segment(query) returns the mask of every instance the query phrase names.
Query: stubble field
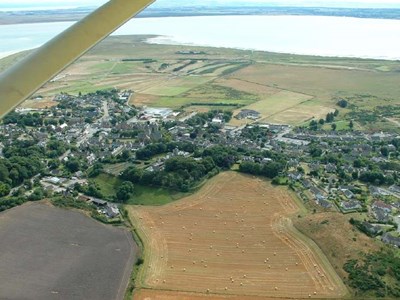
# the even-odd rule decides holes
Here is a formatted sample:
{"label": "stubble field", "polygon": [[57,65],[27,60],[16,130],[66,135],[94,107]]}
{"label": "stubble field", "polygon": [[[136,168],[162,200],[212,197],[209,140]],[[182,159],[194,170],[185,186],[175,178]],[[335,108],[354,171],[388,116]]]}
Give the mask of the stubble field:
{"label": "stubble field", "polygon": [[[144,242],[145,250],[145,264],[138,278],[141,287],[160,292],[140,291],[135,299],[164,299],[159,295],[165,295],[164,290],[180,292],[194,292],[200,295],[224,295],[299,298],[338,298],[344,296],[347,292],[342,282],[318,247],[293,227],[290,217],[300,210],[296,203],[284,189],[274,187],[267,182],[232,172],[219,175],[210,181],[196,194],[171,204],[161,207],[129,207],[130,216]],[[139,296],[149,294],[154,296]]]}

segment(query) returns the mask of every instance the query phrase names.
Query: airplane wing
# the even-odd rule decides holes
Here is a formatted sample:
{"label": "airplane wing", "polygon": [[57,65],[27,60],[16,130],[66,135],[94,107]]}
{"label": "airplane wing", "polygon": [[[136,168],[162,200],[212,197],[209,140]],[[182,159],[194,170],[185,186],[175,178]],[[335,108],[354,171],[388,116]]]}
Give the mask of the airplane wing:
{"label": "airplane wing", "polygon": [[0,118],[1,118],[30,96],[44,84],[73,62],[91,48],[149,5],[156,0],[111,0],[89,15],[32,53],[15,65],[0,74]]}

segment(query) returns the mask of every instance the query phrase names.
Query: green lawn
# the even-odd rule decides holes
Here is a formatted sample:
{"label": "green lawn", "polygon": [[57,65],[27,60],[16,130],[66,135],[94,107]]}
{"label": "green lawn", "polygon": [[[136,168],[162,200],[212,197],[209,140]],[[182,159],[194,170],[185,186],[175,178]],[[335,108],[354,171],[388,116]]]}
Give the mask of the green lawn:
{"label": "green lawn", "polygon": [[[349,130],[349,121],[343,120],[341,121],[334,122],[335,125],[336,123],[336,131]],[[324,130],[329,130],[333,129],[331,127],[333,123],[329,123],[325,123],[323,127]]]}
{"label": "green lawn", "polygon": [[[186,194],[155,187],[149,187],[135,184],[135,192],[128,201],[127,204],[136,205],[147,205],[154,206],[163,205],[179,199],[187,195]],[[116,177],[111,175],[103,173],[93,179],[98,185],[101,191],[106,198],[110,198],[114,196],[118,187],[123,181]]]}

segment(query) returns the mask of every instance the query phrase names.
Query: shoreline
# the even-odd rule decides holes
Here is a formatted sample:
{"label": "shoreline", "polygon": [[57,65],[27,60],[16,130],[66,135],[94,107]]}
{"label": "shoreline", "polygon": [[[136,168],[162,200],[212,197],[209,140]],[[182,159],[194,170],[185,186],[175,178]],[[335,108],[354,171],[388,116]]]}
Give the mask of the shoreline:
{"label": "shoreline", "polygon": [[[176,42],[168,38],[170,36],[160,35],[155,37],[148,38],[143,42],[152,45],[158,45],[194,47],[204,47],[218,49],[227,49],[243,51],[248,51],[261,52],[273,54],[289,55],[298,56],[307,56],[315,58],[321,58],[334,59],[365,60],[382,61],[393,62],[400,61],[400,57],[396,58],[381,57],[357,56],[323,55],[306,53],[294,52],[280,52],[248,48],[240,47],[226,47],[214,46],[206,44],[196,44],[180,42]],[[40,46],[33,48],[28,48],[14,51],[4,52],[0,52],[0,61],[8,58],[14,55],[17,55],[23,52],[29,52],[34,50],[40,47]],[[142,36],[136,34],[128,35],[113,35],[114,37],[131,36]]]}
{"label": "shoreline", "polygon": [[[219,16],[234,15],[255,15],[274,16],[278,15],[299,16],[354,17],[364,19],[385,19],[400,20],[400,7],[396,6],[356,7],[350,5],[350,7],[304,6],[289,6],[253,4],[245,5],[232,5],[221,4],[204,6],[196,4],[186,4],[182,6],[172,5],[166,6],[152,5],[135,17],[138,18],[167,17]],[[35,7],[21,7],[17,6],[0,8],[0,25],[22,24],[44,22],[72,21],[76,21],[95,10],[98,6],[89,6]]]}
{"label": "shoreline", "polygon": [[[276,16],[246,16],[230,15],[228,16],[211,16],[140,18],[128,21],[125,25],[112,34],[112,36],[137,36],[152,35],[145,41],[150,44],[171,45],[189,47],[205,47],[220,48],[294,55],[332,58],[365,59],[392,61],[400,61],[400,44],[396,43],[392,37],[400,27],[400,20],[362,19],[351,17],[297,16],[280,15]],[[20,52],[36,48],[67,28],[75,23],[62,21],[54,23],[41,23],[6,25],[0,25],[9,31],[17,31],[16,40],[27,38],[31,40],[26,46],[15,44],[0,50],[0,60]],[[53,24],[53,30],[41,36],[28,36],[27,28],[40,31]],[[277,31],[271,29],[261,33],[254,32],[254,28],[260,28],[261,25],[267,28],[274,28],[270,26],[284,27]],[[298,26],[299,34],[293,34],[291,28]],[[13,41],[5,34],[3,41],[6,46],[8,40]],[[214,29],[215,36],[210,37],[208,33]],[[360,39],[356,43],[354,37],[359,35]],[[343,30],[347,30],[348,34],[342,34]],[[226,28],[233,28],[232,32]],[[366,34],[372,33],[369,38]],[[187,28],[189,22],[191,27]]]}

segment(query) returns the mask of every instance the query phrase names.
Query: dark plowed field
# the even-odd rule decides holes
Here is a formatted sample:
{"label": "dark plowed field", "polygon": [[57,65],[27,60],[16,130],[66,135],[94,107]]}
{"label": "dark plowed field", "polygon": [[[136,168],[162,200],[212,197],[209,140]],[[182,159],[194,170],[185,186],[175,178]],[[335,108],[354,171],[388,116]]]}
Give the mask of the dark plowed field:
{"label": "dark plowed field", "polygon": [[99,223],[78,212],[61,209],[38,203],[32,203],[0,213],[0,299],[95,299],[99,300],[122,299],[125,291],[133,264],[137,249],[128,231]]}

